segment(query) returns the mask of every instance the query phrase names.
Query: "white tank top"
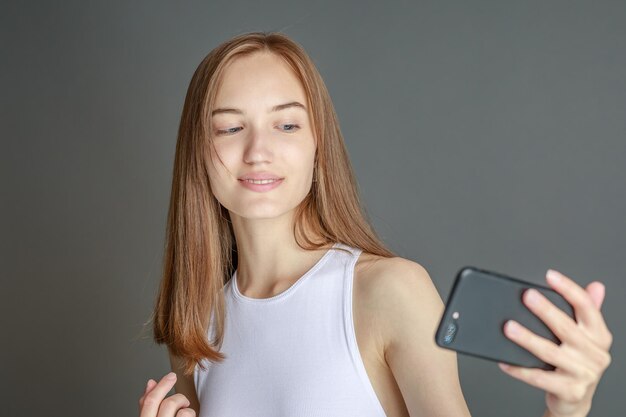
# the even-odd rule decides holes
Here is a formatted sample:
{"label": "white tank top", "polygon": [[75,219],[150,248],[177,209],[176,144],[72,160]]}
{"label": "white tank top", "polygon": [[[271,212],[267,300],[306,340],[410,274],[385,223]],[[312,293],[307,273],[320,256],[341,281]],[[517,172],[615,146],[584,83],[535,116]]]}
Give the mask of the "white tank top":
{"label": "white tank top", "polygon": [[203,371],[197,365],[194,371],[194,381],[200,405],[199,417],[378,417],[386,415],[369,379],[357,346],[352,315],[352,290],[354,267],[362,250],[336,242],[333,246],[348,249],[351,254],[331,249],[287,290],[273,297],[261,299],[247,297],[239,292],[236,279],[236,271],[224,287],[226,310],[224,339],[221,350],[227,357],[222,363],[202,362],[208,368]]}

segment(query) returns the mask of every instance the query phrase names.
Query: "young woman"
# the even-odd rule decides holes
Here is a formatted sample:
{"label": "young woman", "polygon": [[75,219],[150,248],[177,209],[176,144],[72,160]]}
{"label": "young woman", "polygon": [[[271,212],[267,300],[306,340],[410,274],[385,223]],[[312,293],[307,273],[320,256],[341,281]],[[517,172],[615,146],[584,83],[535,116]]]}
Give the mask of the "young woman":
{"label": "young woman", "polygon": [[[376,236],[359,201],[356,183],[329,94],[314,64],[300,46],[281,33],[250,33],[237,36],[214,49],[196,69],[188,90],[179,128],[167,229],[164,273],[154,314],[155,341],[167,344],[173,372],[158,382],[150,379],[139,401],[141,417],[191,416],[214,417],[243,416],[470,416],[459,383],[455,353],[435,346],[434,332],[444,306],[427,272],[420,264],[394,255]],[[611,335],[600,312],[605,287],[597,281],[584,289],[556,271],[548,276],[548,283],[576,308],[576,323],[542,297],[527,291],[524,302],[563,340],[558,346],[526,330],[507,326],[506,334],[515,342],[558,368],[554,372],[512,367],[502,369],[514,377],[547,391],[545,416],[574,417],[587,415],[599,379],[610,362]],[[165,397],[174,385],[176,394]]]}

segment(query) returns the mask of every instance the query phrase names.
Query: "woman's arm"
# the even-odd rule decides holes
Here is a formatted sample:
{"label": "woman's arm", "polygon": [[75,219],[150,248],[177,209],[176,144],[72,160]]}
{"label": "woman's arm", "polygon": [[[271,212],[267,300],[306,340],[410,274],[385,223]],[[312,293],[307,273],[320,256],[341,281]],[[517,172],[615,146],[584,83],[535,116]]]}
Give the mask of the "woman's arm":
{"label": "woman's arm", "polygon": [[377,262],[376,270],[377,279],[369,280],[368,296],[378,314],[380,330],[385,341],[385,357],[401,391],[408,410],[411,416],[450,417],[471,417],[461,390],[458,374],[456,353],[439,347],[434,342],[435,331],[444,309],[444,305],[427,271],[422,266],[412,261],[397,257]]}

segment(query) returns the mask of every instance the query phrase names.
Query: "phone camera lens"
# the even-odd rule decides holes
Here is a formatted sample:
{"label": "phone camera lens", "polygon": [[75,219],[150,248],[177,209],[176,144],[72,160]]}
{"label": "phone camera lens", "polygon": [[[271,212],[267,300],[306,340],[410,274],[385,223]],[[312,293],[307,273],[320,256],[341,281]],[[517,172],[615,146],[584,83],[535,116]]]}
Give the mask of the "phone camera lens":
{"label": "phone camera lens", "polygon": [[443,343],[448,345],[452,343],[455,337],[457,330],[457,325],[454,323],[449,323],[446,329],[443,339]]}

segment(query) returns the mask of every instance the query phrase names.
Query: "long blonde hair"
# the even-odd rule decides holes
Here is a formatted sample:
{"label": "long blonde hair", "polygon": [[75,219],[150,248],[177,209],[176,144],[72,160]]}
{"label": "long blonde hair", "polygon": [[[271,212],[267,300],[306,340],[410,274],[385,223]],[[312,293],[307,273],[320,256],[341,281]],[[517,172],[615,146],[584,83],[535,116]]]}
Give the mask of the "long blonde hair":
{"label": "long blonde hair", "polygon": [[[173,354],[184,359],[184,374],[192,374],[197,363],[203,370],[202,359],[220,362],[227,357],[219,351],[223,340],[225,312],[223,288],[236,268],[236,244],[228,210],[217,201],[210,187],[206,156],[211,153],[211,115],[220,79],[226,65],[238,57],[257,52],[271,52],[282,58],[296,74],[303,86],[307,96],[309,115],[317,145],[313,183],[309,193],[295,210],[294,235],[297,243],[302,249],[313,250],[334,242],[340,242],[383,257],[395,256],[382,242],[374,231],[360,202],[357,186],[333,105],[325,85],[313,62],[301,46],[280,32],[250,32],[233,37],[215,48],[204,58],[194,73],[188,88],[178,131],[163,262],[163,273],[152,318],[154,337],[156,344],[166,343]],[[210,324],[214,325],[215,336],[208,341],[207,330]]]}

